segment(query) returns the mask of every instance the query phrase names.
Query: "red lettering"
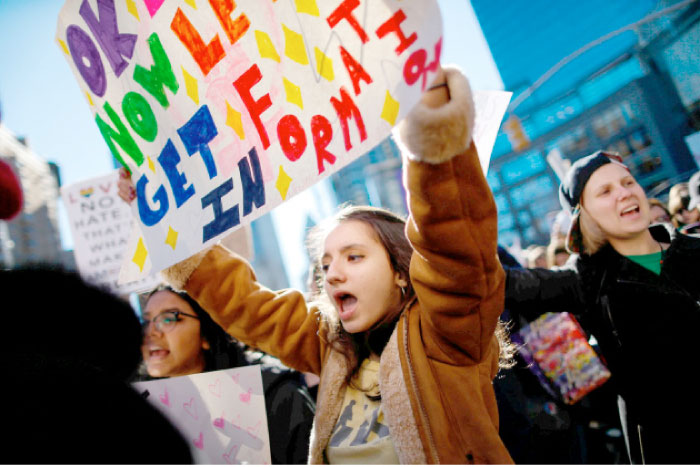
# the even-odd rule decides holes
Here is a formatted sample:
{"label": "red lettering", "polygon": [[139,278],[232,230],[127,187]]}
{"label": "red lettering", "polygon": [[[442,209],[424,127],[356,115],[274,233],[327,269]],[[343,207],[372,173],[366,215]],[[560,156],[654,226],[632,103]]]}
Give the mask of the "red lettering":
{"label": "red lettering", "polygon": [[398,36],[400,42],[395,50],[398,56],[399,55],[414,43],[417,39],[417,35],[414,31],[407,39],[403,32],[400,25],[406,18],[406,16],[402,9],[399,9],[393,16],[379,27],[376,31],[377,36],[381,39],[388,34],[392,32]]}
{"label": "red lettering", "polygon": [[269,137],[259,115],[272,106],[270,95],[265,93],[257,102],[250,93],[251,88],[262,79],[262,75],[258,66],[254,64],[246,71],[233,83],[249,113],[250,116],[259,134],[264,149],[267,149],[270,145]]}
{"label": "red lettering", "polygon": [[304,130],[296,116],[290,114],[285,116],[278,122],[277,129],[278,139],[281,147],[286,157],[293,162],[299,159],[306,149],[307,141]]}
{"label": "red lettering", "polygon": [[340,51],[343,62],[353,83],[353,88],[356,96],[360,94],[360,80],[364,81],[368,84],[372,83],[372,78],[366,71],[359,62],[356,61],[343,46],[340,46]]}
{"label": "red lettering", "polygon": [[208,45],[204,43],[200,35],[179,7],[171,23],[171,29],[185,46],[192,56],[205,76],[209,73],[214,66],[226,55],[217,33]]}
{"label": "red lettering", "polygon": [[353,14],[353,10],[359,6],[361,0],[345,0],[327,17],[327,21],[332,30],[342,19],[345,19],[357,33],[363,43],[368,42],[369,38],[366,33]]}
{"label": "red lettering", "polygon": [[428,71],[435,72],[438,70],[441,53],[441,49],[442,37],[434,46],[435,59],[429,64],[425,64],[428,58],[427,52],[423,49],[416,50],[408,59],[405,64],[403,72],[405,81],[410,85],[413,85],[418,79],[422,77],[422,90],[425,90],[427,82],[427,75]]}
{"label": "red lettering", "polygon": [[111,182],[106,185],[98,184],[98,186],[104,193],[108,193],[110,189],[111,185]]}
{"label": "red lettering", "polygon": [[341,101],[332,96],[330,100],[338,116],[343,133],[345,145],[345,149],[348,150],[352,148],[349,132],[348,123],[348,119],[354,118],[356,122],[360,136],[360,141],[364,141],[367,137],[365,126],[360,112],[347,91],[342,86],[340,89]]}
{"label": "red lettering", "polygon": [[323,160],[327,160],[331,165],[335,163],[336,158],[333,154],[326,150],[326,148],[331,141],[333,136],[332,127],[328,119],[321,115],[314,115],[311,120],[311,132],[317,158],[318,172],[320,175],[325,169]]}
{"label": "red lettering", "polygon": [[246,33],[250,26],[250,22],[245,14],[241,14],[234,20],[231,19],[231,14],[236,7],[236,2],[233,0],[208,0],[221,25],[229,38],[230,44],[234,44],[236,42]]}

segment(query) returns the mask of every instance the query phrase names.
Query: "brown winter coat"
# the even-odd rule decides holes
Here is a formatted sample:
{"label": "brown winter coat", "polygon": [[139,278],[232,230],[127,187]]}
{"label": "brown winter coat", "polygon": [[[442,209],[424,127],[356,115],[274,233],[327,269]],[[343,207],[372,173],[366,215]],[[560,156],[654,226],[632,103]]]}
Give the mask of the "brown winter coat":
{"label": "brown winter coat", "polygon": [[[380,359],[379,380],[384,414],[401,463],[513,463],[498,434],[498,412],[491,379],[497,374],[499,346],[493,334],[503,306],[504,273],[497,258],[496,207],[471,140],[474,112],[470,88],[465,78],[457,70],[446,70],[452,101],[435,110],[419,104],[400,128],[408,157],[405,174],[411,214],[406,231],[415,250],[409,272],[418,299],[407,305]],[[346,363],[344,357],[318,337],[320,322],[314,305],[307,305],[301,292],[292,290],[272,291],[260,285],[246,262],[218,245],[163,272],[172,285],[184,288],[234,337],[277,357],[294,369],[321,375],[309,462],[324,463],[324,452],[341,411],[345,388]]]}

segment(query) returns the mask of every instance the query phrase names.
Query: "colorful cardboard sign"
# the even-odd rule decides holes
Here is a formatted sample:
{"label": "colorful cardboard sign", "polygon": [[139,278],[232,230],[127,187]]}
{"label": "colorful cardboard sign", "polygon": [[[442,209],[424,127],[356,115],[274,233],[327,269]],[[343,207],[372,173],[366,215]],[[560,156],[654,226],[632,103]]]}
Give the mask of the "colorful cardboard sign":
{"label": "colorful cardboard sign", "polygon": [[158,271],[214,243],[225,232],[248,223],[373,148],[413,106],[437,72],[442,42],[442,23],[436,0],[259,0],[253,1],[203,0],[66,0],[58,20],[57,40],[84,91],[98,127],[114,156],[132,171],[137,194],[133,209],[143,235],[137,242],[129,267],[140,272],[151,265]]}
{"label": "colorful cardboard sign", "polygon": [[134,388],[167,417],[189,443],[196,464],[271,464],[270,446],[260,365],[254,365],[186,376],[133,383]]}
{"label": "colorful cardboard sign", "polygon": [[68,217],[74,245],[74,253],[78,271],[87,282],[108,287],[113,293],[122,295],[154,288],[159,280],[152,275],[141,277],[138,281],[127,284],[118,284],[118,278],[134,220],[129,206],[120,199],[117,192],[118,171],[109,174],[61,187],[61,193]]}

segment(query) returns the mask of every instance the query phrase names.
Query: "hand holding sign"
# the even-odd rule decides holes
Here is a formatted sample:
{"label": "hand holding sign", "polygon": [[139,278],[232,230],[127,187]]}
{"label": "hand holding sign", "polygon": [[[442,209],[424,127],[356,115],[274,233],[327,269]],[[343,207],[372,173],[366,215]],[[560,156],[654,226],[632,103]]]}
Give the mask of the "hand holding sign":
{"label": "hand holding sign", "polygon": [[414,0],[410,2],[354,0],[319,1],[315,0],[237,2],[220,0],[96,0],[67,0],[59,18],[57,39],[86,94],[98,127],[115,157],[133,172],[136,200],[133,210],[143,235],[129,254],[128,267],[140,272],[150,264],[159,271],[215,242],[224,232],[247,223],[360,156],[380,142],[417,101],[438,70],[441,47],[441,18],[435,0]]}

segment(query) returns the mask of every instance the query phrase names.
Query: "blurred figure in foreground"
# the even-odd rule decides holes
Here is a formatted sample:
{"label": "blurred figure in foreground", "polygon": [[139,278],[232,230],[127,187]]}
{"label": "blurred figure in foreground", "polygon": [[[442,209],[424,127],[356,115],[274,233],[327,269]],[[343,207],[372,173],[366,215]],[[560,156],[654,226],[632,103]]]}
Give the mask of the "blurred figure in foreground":
{"label": "blurred figure in foreground", "polygon": [[0,398],[3,402],[3,434],[0,445],[4,463],[55,464],[151,464],[158,463],[175,464],[192,463],[189,445],[164,416],[146,401],[126,383],[138,368],[141,331],[138,319],[127,303],[104,291],[84,283],[78,275],[48,266],[0,271],[0,291],[8,304],[12,300],[17,306],[3,308],[3,338],[0,342],[0,363],[3,369],[3,383],[0,387]]}

